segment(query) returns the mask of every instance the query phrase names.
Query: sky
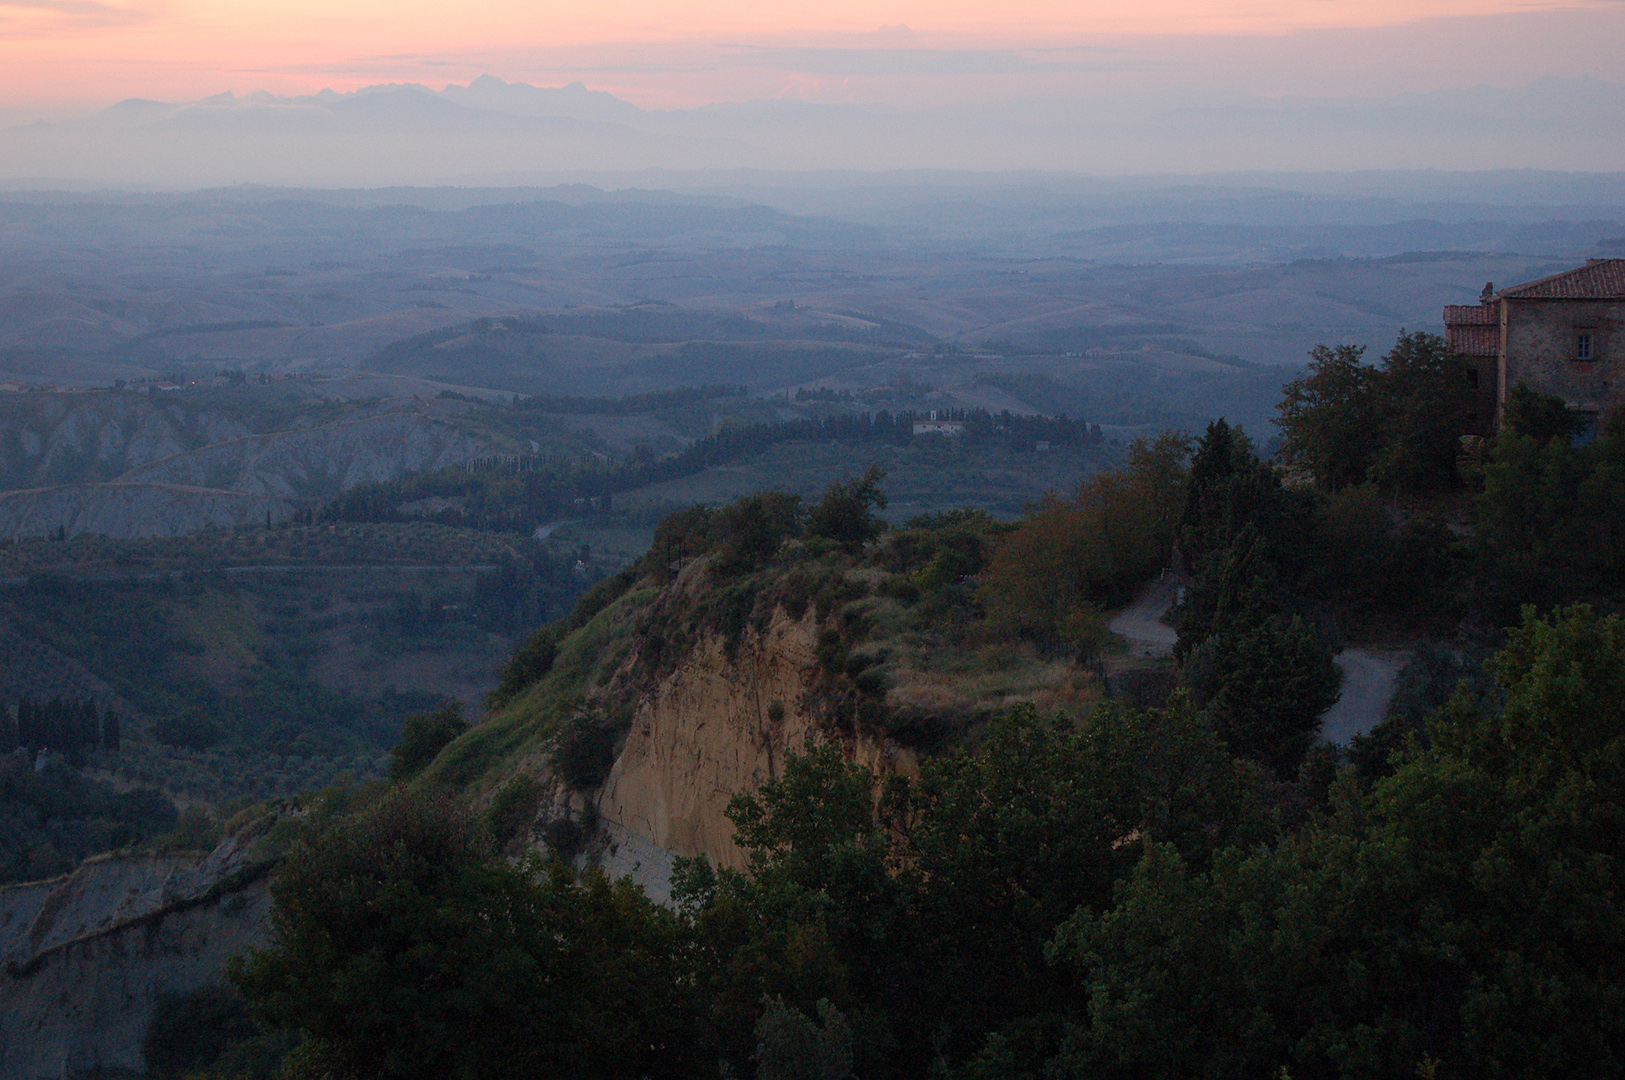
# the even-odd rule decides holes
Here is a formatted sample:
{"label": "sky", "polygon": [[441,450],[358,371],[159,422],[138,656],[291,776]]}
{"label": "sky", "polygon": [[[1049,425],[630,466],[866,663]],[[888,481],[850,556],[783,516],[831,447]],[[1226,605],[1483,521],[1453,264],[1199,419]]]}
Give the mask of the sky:
{"label": "sky", "polygon": [[1625,46],[1625,0],[1071,0],[980,0],[831,0],[795,5],[742,0],[208,0],[0,0],[0,119],[99,108],[130,97],[183,102],[226,91],[295,94],[405,81],[440,87],[486,74],[547,87],[579,81],[651,109],[768,99],[872,103],[910,108],[1001,100],[1082,100],[1121,93],[1193,92],[1274,97],[1368,97],[1478,85],[1513,86],[1543,79],[1591,79],[1618,85]]}

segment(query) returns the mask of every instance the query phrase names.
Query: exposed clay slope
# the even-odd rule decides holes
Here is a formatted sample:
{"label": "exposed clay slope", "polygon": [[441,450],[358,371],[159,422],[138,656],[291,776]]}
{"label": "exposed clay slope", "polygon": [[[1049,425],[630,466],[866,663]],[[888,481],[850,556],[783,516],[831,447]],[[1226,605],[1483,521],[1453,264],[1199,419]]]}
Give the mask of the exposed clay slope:
{"label": "exposed clay slope", "polygon": [[[814,741],[837,740],[847,755],[880,773],[913,772],[920,753],[946,750],[972,737],[985,717],[1021,703],[1075,713],[1093,708],[1103,692],[1093,671],[1008,634],[982,617],[974,585],[994,524],[984,516],[950,516],[897,530],[862,546],[768,531],[776,495],[667,519],[645,559],[594,588],[570,618],[525,647],[505,678],[516,683],[511,702],[449,746],[425,774],[425,782],[467,790],[478,806],[501,810],[511,827],[516,800],[535,798],[530,840],[578,851],[580,825],[601,826],[588,856],[620,868],[618,848],[635,836],[634,876],[658,862],[657,854],[706,855],[725,867],[744,863],[725,812],[731,799],[782,775],[785,761]],[[637,877],[653,893],[659,883]]]}
{"label": "exposed clay slope", "polygon": [[[733,826],[723,813],[735,793],[752,791],[781,774],[786,757],[832,735],[806,708],[819,667],[815,652],[817,621],[811,613],[794,621],[780,609],[763,632],[746,632],[730,660],[723,637],[710,635],[638,702],[632,728],[597,800],[600,817],[681,856],[706,855],[719,865],[742,868],[745,854],[733,841]],[[913,753],[871,738],[841,739],[850,755],[883,773],[914,768]]]}
{"label": "exposed clay slope", "polygon": [[233,838],[209,853],[116,856],[93,860],[64,877],[0,889],[0,949],[6,964],[0,979],[0,1076],[20,1079],[73,1076],[96,1068],[141,1071],[140,1045],[153,1008],[163,995],[183,993],[219,982],[226,959],[263,940],[270,906],[268,883],[270,863],[259,861],[249,838]]}
{"label": "exposed clay slope", "polygon": [[[295,407],[282,400],[244,391],[208,401],[171,399],[166,395],[116,393],[4,395],[0,415],[0,537],[90,533],[122,538],[177,535],[213,526],[227,528],[289,517],[300,500],[327,499],[362,482],[394,479],[407,472],[434,469],[504,452],[505,442],[493,432],[420,402],[402,406],[309,401]],[[288,426],[255,431],[267,424]]]}
{"label": "exposed clay slope", "polygon": [[122,481],[225,488],[252,495],[329,497],[360,483],[393,479],[406,473],[462,464],[498,451],[490,436],[456,422],[414,411],[397,411],[319,426],[230,439],[141,465],[120,477]]}
{"label": "exposed clay slope", "polygon": [[285,521],[293,513],[295,502],[280,496],[168,484],[115,482],[102,484],[84,483],[0,493],[0,537],[15,538],[86,533],[124,539],[179,535],[212,527],[229,529],[245,525]]}
{"label": "exposed clay slope", "polygon": [[680,855],[706,854],[721,865],[742,866],[742,853],[732,840],[733,827],[722,814],[734,792],[752,790],[778,773],[787,754],[798,751],[816,732],[815,721],[798,707],[816,672],[815,629],[811,618],[794,622],[780,612],[764,633],[747,635],[730,661],[722,638],[709,637],[639,702],[626,742],[597,801],[601,817]]}

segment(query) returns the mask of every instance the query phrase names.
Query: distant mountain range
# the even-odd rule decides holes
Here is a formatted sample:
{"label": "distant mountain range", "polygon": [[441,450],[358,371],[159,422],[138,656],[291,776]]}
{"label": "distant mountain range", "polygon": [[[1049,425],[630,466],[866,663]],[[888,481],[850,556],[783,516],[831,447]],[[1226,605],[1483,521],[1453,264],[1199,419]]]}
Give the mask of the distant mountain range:
{"label": "distant mountain range", "polygon": [[870,105],[773,100],[665,111],[644,109],[581,84],[546,89],[484,75],[465,86],[390,85],[296,97],[223,94],[191,102],[125,101],[81,120],[31,124],[0,131],[0,183],[188,187],[245,182],[328,185],[533,183],[587,173],[652,169],[958,169],[985,172],[1026,168],[1104,173],[1269,169],[1299,171],[1426,168],[1477,170],[1529,166],[1596,171],[1625,168],[1625,148],[1614,135],[1625,126],[1625,86],[1585,80],[1544,80],[1513,88],[1473,87],[1372,99],[1219,97],[1177,93],[1066,102],[991,102],[913,111]]}

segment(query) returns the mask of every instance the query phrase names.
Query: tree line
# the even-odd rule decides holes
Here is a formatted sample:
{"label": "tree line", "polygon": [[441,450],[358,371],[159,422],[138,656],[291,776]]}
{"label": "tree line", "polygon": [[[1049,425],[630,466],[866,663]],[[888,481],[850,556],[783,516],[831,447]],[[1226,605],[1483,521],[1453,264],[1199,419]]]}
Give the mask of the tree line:
{"label": "tree line", "polygon": [[[549,519],[606,513],[615,494],[687,476],[790,442],[906,445],[915,439],[913,425],[928,418],[928,413],[883,411],[777,423],[721,424],[716,431],[673,454],[658,458],[644,451],[619,460],[552,456],[520,456],[414,474],[392,481],[359,485],[325,505],[314,517],[321,521],[388,522],[424,520],[497,532],[528,532]],[[1058,446],[1094,445],[1105,439],[1099,426],[1063,417],[1024,416],[978,409],[938,412],[938,418],[965,424],[964,439],[974,444],[998,442],[1029,451],[1039,441]],[[415,514],[402,508],[431,499],[455,500],[455,505]]]}
{"label": "tree line", "polygon": [[74,699],[57,696],[47,699],[37,699],[25,695],[18,700],[14,709],[0,708],[0,755],[24,749],[35,752],[50,751],[62,754],[77,768],[83,767],[89,754],[97,749],[116,750],[120,747],[122,722],[119,714],[111,710],[100,710],[93,698]]}
{"label": "tree line", "polygon": [[[1522,603],[1551,607],[1567,599],[1613,592],[1625,584],[1625,412],[1603,424],[1522,383],[1509,389],[1496,435],[1482,441],[1460,437],[1478,427],[1471,365],[1450,353],[1436,334],[1404,334],[1379,365],[1366,365],[1360,347],[1316,348],[1306,376],[1286,386],[1281,407],[1279,461],[1306,478],[1334,504],[1347,530],[1370,533],[1382,502],[1389,516],[1404,519],[1413,552],[1430,546],[1436,553],[1452,546],[1443,534],[1443,514],[1455,502],[1472,525],[1450,559],[1428,558],[1434,570],[1454,579],[1455,589],[1442,591],[1446,614],[1491,630],[1516,619]],[[1358,561],[1362,546],[1344,535],[1344,544]]]}

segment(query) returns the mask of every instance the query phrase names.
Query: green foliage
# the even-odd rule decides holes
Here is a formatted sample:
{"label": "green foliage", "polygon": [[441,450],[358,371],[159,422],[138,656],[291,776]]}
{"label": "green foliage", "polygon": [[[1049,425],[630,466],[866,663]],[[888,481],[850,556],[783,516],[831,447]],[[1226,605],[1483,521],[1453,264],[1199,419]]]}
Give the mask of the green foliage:
{"label": "green foliage", "polygon": [[83,859],[98,852],[143,844],[174,829],[178,816],[175,806],[164,794],[147,787],[121,793],[75,768],[62,756],[40,758],[23,750],[0,756],[0,885],[46,878],[69,871]]}
{"label": "green foliage", "polygon": [[166,851],[211,851],[221,840],[221,830],[208,810],[200,806],[191,806],[180,812],[172,830],[155,838],[153,844],[155,849]]}
{"label": "green foliage", "polygon": [[1446,350],[1442,337],[1419,332],[1401,335],[1385,358],[1377,383],[1377,413],[1383,444],[1371,462],[1371,478],[1383,489],[1412,495],[1450,491],[1458,482],[1456,463],[1462,435],[1472,433],[1470,414],[1473,399],[1467,362]]}
{"label": "green foliage", "polygon": [[1280,460],[1311,475],[1327,491],[1374,480],[1383,490],[1422,495],[1447,491],[1457,484],[1456,465],[1460,436],[1472,433],[1470,369],[1465,361],[1447,351],[1442,338],[1426,333],[1402,334],[1378,368],[1362,364],[1362,346],[1314,347],[1308,374],[1286,385],[1279,408]]}
{"label": "green foliage", "polygon": [[1547,622],[1530,618],[1492,665],[1507,699],[1504,714],[1465,694],[1430,726],[1430,746],[1406,751],[1395,772],[1363,797],[1346,785],[1333,792],[1334,814],[1274,848],[1229,852],[1204,873],[1166,847],[1152,847],[1106,914],[1081,911],[1057,936],[1053,954],[1085,979],[1089,1003],[1053,1068],[1095,1075],[1267,1075],[1289,1066],[1294,1075],[1357,1076],[1427,1074],[1549,1076],[1614,1074],[1621,1068],[1625,1018],[1617,990],[1624,972],[1614,943],[1625,927],[1616,897],[1622,883],[1616,845],[1625,809],[1625,692],[1619,684],[1625,624],[1578,608]]}
{"label": "green foliage", "polygon": [[728,813],[750,858],[747,875],[685,867],[681,892],[694,905],[701,941],[709,951],[718,1030],[735,1029],[724,1045],[749,1046],[743,1017],[755,1015],[747,987],[782,995],[804,1013],[825,996],[851,1020],[859,1075],[917,1074],[900,1062],[964,1058],[977,1052],[988,1034],[1052,1014],[1070,984],[1045,961],[1042,944],[1079,904],[1108,904],[1113,880],[1133,865],[1144,830],[1170,837],[1203,863],[1220,844],[1264,839],[1270,832],[1247,770],[1238,768],[1195,712],[1132,713],[1102,708],[1080,726],[1022,708],[993,722],[979,747],[925,761],[917,784],[880,781],[826,743],[786,762],[782,777],[733,802]]}
{"label": "green foliage", "polygon": [[1435,515],[1420,511],[1398,520],[1374,484],[1368,483],[1332,492],[1314,506],[1310,537],[1293,591],[1323,608],[1337,609],[1345,627],[1388,633],[1408,627],[1440,631],[1462,616],[1468,579],[1474,568],[1472,548]]}
{"label": "green foliage", "polygon": [[1294,776],[1320,729],[1320,716],[1337,701],[1342,675],[1333,662],[1331,652],[1302,618],[1266,617],[1249,624],[1232,625],[1207,637],[1188,655],[1184,678],[1195,699],[1234,754],[1268,765],[1281,777]]}
{"label": "green foliage", "polygon": [[501,787],[493,797],[485,816],[488,830],[499,846],[515,839],[524,839],[529,828],[546,793],[541,783],[529,774],[521,774],[514,777]]}
{"label": "green foliage", "polygon": [[[1229,753],[1205,714],[1179,695],[1162,711],[1103,707],[1079,722],[1022,707],[990,721],[977,744],[922,761],[916,780],[881,779],[827,741],[785,761],[780,775],[728,807],[747,860],[741,872],[685,860],[674,874],[675,910],[656,909],[628,884],[490,861],[476,829],[442,803],[414,801],[398,789],[358,818],[310,828],[276,885],[272,944],[233,970],[261,1017],[304,1038],[300,1065],[333,1077],[517,1075],[722,1077],[753,1068],[759,1077],[1532,1076],[1614,1075],[1624,1066],[1619,841],[1625,810],[1625,620],[1579,608],[1525,621],[1490,665],[1499,693],[1456,692],[1442,710],[1433,707],[1456,662],[1437,656],[1404,709],[1426,714],[1423,731],[1394,745],[1382,777],[1330,776],[1321,754],[1296,795]],[[1319,808],[1285,813],[1308,793]]]}
{"label": "green foliage", "polygon": [[568,718],[557,733],[552,755],[554,766],[561,779],[574,789],[588,791],[598,788],[607,777],[614,762],[615,747],[626,726],[595,710],[581,708]]}
{"label": "green foliage", "polygon": [[549,625],[537,630],[516,652],[504,669],[498,685],[487,697],[487,706],[494,711],[505,706],[530,686],[541,680],[551,669],[556,656],[559,631],[556,626]]}
{"label": "green foliage", "polygon": [[1308,374],[1285,385],[1277,422],[1281,435],[1280,459],[1290,467],[1307,472],[1328,489],[1335,490],[1362,483],[1381,443],[1372,386],[1378,372],[1362,364],[1363,345],[1316,346],[1311,350]]}
{"label": "green foliage", "polygon": [[1486,447],[1482,492],[1475,502],[1476,543],[1491,587],[1500,591],[1486,602],[1495,616],[1511,620],[1520,601],[1549,605],[1563,598],[1625,584],[1625,415],[1616,415],[1595,442],[1577,447],[1561,432],[1566,423],[1554,418],[1546,442],[1509,426]]}
{"label": "green foliage", "polygon": [[[718,574],[732,575],[757,569],[773,557],[784,541],[799,534],[803,525],[799,497],[779,492],[766,492],[740,498],[715,514],[715,529],[721,540],[716,567]],[[884,499],[877,490],[873,494],[884,506]]]}
{"label": "green foliage", "polygon": [[[393,523],[426,519],[444,525],[529,535],[538,521],[603,517],[618,494],[702,473],[711,468],[792,444],[855,447],[907,447],[913,440],[913,424],[922,414],[882,411],[760,423],[724,422],[675,453],[658,458],[647,452],[612,461],[600,455],[549,454],[493,459],[406,476],[392,481],[359,485],[337,496],[321,510],[321,521]],[[1102,443],[1099,428],[1063,417],[998,415],[985,410],[954,410],[947,416],[965,425],[965,433],[954,445],[988,451],[1030,452],[1037,440],[1079,449]],[[862,530],[864,518],[843,510],[848,520],[830,519],[827,528]],[[840,354],[843,368],[851,354]]]}
{"label": "green foliage", "polygon": [[824,998],[816,1002],[816,1010],[821,1026],[799,1010],[785,1005],[781,997],[764,998],[764,1012],[756,1027],[757,1046],[754,1055],[758,1080],[852,1080],[852,1034],[843,1014]]}
{"label": "green foliage", "polygon": [[[1295,775],[1318,730],[1320,714],[1336,701],[1341,676],[1321,635],[1293,609],[1297,603],[1286,582],[1306,576],[1314,568],[1309,541],[1315,521],[1312,503],[1282,488],[1274,472],[1255,457],[1245,436],[1220,420],[1210,425],[1193,458],[1182,537],[1195,577],[1175,615],[1179,636],[1176,654],[1184,660],[1183,678],[1197,702],[1234,753],[1268,766],[1283,778]],[[1387,536],[1370,518],[1346,513],[1334,522]]]}
{"label": "green foliage", "polygon": [[224,733],[219,723],[193,708],[183,708],[161,717],[153,723],[153,736],[156,740],[169,746],[197,750],[206,750],[219,742]]}
{"label": "green foliage", "polygon": [[1394,695],[1383,721],[1367,734],[1353,738],[1347,751],[1356,776],[1367,785],[1394,770],[1412,739],[1426,745],[1428,721],[1460,691],[1488,703],[1498,700],[1492,678],[1483,665],[1484,656],[1475,649],[1460,653],[1424,641],[1413,648],[1411,660],[1397,678]]}
{"label": "green foliage", "polygon": [[1194,579],[1183,604],[1174,612],[1179,639],[1176,655],[1184,657],[1213,634],[1286,613],[1291,603],[1286,583],[1302,573],[1312,526],[1312,507],[1301,494],[1283,490],[1276,472],[1256,457],[1247,436],[1221,419],[1210,424],[1192,459],[1180,534],[1180,548]]}
{"label": "green foliage", "polygon": [[63,754],[74,768],[82,768],[91,754],[100,749],[117,750],[121,742],[122,722],[116,713],[99,711],[94,699],[71,700],[57,696],[47,700],[37,700],[25,695],[17,703],[15,713],[0,705],[0,753],[10,753],[20,748],[35,751],[48,751]]}
{"label": "green foliage", "polygon": [[805,531],[809,537],[827,539],[848,550],[855,551],[880,534],[885,528],[884,522],[873,516],[872,510],[885,508],[887,501],[880,485],[886,473],[874,465],[860,476],[847,482],[834,484],[829,487],[821,500],[809,513]]}
{"label": "green foliage", "polygon": [[427,780],[451,790],[464,790],[487,773],[496,764],[529,742],[531,732],[524,716],[517,717],[510,714],[487,719],[453,740],[420,775]]}
{"label": "green foliage", "polygon": [[[26,668],[13,672],[13,685],[91,684],[103,687],[101,701],[120,702],[112,727],[103,703],[100,765],[142,785],[158,785],[201,799],[286,796],[347,770],[376,776],[405,715],[436,705],[444,696],[430,691],[452,664],[423,665],[415,687],[382,687],[371,661],[424,652],[482,667],[499,646],[472,612],[476,574],[288,573],[213,575],[204,564],[192,577],[103,581],[50,577],[0,590],[0,616],[34,647],[60,654],[70,666],[60,673]],[[417,630],[406,634],[388,614],[412,606],[422,614]],[[233,532],[215,534],[213,559],[245,546]],[[87,574],[149,573],[138,562],[135,569],[89,567]],[[76,758],[91,753],[89,741],[62,747]],[[248,537],[279,535],[286,530],[241,530]],[[440,631],[431,631],[429,612],[442,612]],[[12,732],[0,722],[0,748]],[[332,682],[335,672],[345,672],[342,688]],[[369,632],[387,623],[387,635]],[[322,533],[336,544],[344,535]]]}
{"label": "green foliage", "polygon": [[461,715],[461,706],[455,702],[448,702],[435,712],[416,715],[408,718],[402,728],[400,737],[391,755],[388,775],[391,780],[402,781],[410,779],[423,770],[443,749],[467,730],[468,725]]}
{"label": "green foliage", "polygon": [[478,831],[444,801],[418,799],[398,789],[357,818],[296,848],[274,885],[271,944],[232,964],[229,973],[264,1023],[302,1036],[304,1067],[335,1078],[472,1078],[541,1075],[586,1079],[690,1074],[696,1065],[686,1040],[693,1031],[691,996],[682,989],[683,928],[674,915],[652,904],[627,882],[612,884],[599,873],[578,879],[559,863],[547,869],[490,861]]}
{"label": "green foliage", "polygon": [[1567,406],[1561,398],[1534,390],[1525,383],[1519,382],[1509,390],[1503,408],[1503,430],[1515,436],[1533,439],[1537,445],[1544,446],[1554,440],[1567,440],[1578,434],[1583,423],[1581,414]]}
{"label": "green foliage", "polygon": [[251,1019],[246,1001],[234,990],[221,986],[206,986],[188,993],[162,996],[151,1013],[141,1047],[148,1080],[269,1080],[278,1075],[280,1063],[295,1041],[290,1036],[263,1032]]}
{"label": "green foliage", "polygon": [[1167,565],[1175,539],[1177,509],[1185,499],[1187,440],[1179,434],[1166,434],[1154,442],[1137,441],[1130,449],[1126,468],[1087,480],[1069,503],[1051,495],[1032,508],[1018,525],[998,540],[982,580],[981,595],[993,624],[1005,633],[1019,634],[1079,651],[1094,645],[1102,635],[1100,609],[1127,601],[1137,587]]}

